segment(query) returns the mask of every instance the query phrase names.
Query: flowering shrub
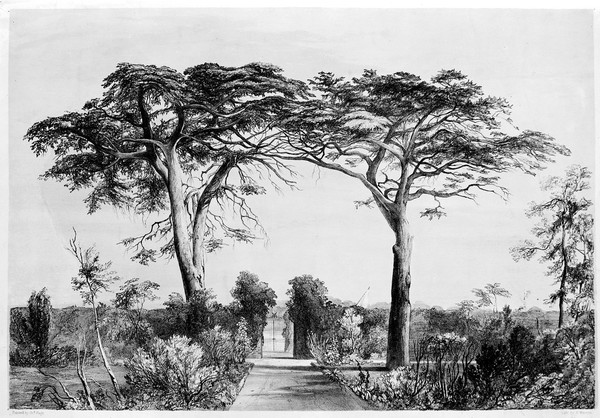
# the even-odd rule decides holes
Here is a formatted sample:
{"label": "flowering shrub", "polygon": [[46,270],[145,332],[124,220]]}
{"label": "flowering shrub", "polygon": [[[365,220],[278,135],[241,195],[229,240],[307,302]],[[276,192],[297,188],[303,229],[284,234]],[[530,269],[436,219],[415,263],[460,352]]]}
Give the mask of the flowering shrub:
{"label": "flowering shrub", "polygon": [[339,320],[339,325],[341,341],[341,348],[344,354],[350,355],[358,353],[361,334],[361,330],[360,326],[362,322],[362,316],[357,314],[354,309],[350,308],[345,310],[342,316]]}
{"label": "flowering shrub", "polygon": [[245,319],[241,319],[234,334],[233,351],[233,358],[234,363],[239,364],[244,362],[249,354],[254,350],[255,346],[252,341],[252,339],[248,331],[248,327],[247,323]]}
{"label": "flowering shrub", "polygon": [[336,318],[334,330],[326,334],[322,333],[308,333],[308,348],[312,356],[316,359],[318,364],[323,365],[338,365],[344,363],[348,363],[357,360],[363,351],[363,341],[361,327],[363,316],[356,313],[355,309],[351,308],[344,310],[337,320]]}
{"label": "flowering shrub", "polygon": [[212,329],[202,332],[199,337],[199,343],[203,350],[206,364],[217,366],[224,366],[227,364],[232,362],[233,354],[233,337],[231,332],[222,329],[222,328],[218,326]]}
{"label": "flowering shrub", "polygon": [[218,367],[206,365],[203,348],[193,343],[188,337],[173,336],[167,342],[154,337],[146,350],[138,349],[134,356],[126,363],[129,373],[126,378],[130,386],[142,396],[136,400],[154,399],[168,409],[176,409],[196,407],[204,407],[215,402],[219,396],[219,388],[218,379],[220,372]]}
{"label": "flowering shrub", "polygon": [[339,340],[331,338],[318,337],[314,334],[310,333],[308,340],[308,346],[311,354],[315,359],[319,365],[323,365],[327,366],[338,365],[343,362],[343,358],[339,348]]}
{"label": "flowering shrub", "polygon": [[359,363],[359,373],[357,377],[348,380],[338,371],[328,373],[329,377],[347,386],[360,397],[384,409],[448,409],[465,408],[469,406],[472,389],[467,385],[466,368],[475,355],[474,343],[467,338],[453,333],[447,333],[442,335],[424,337],[413,346],[416,362],[414,366],[400,367],[380,376],[377,380],[371,381],[369,373],[362,370]]}
{"label": "flowering shrub", "polygon": [[251,338],[248,334],[246,321],[243,318],[238,324],[235,333],[225,330],[218,326],[210,330],[205,331],[200,334],[199,340],[204,352],[204,357],[207,364],[222,367],[228,367],[232,364],[241,364],[252,351],[254,347],[252,343]]}
{"label": "flowering shrub", "polygon": [[368,371],[366,374],[361,372],[357,378],[350,382],[349,386],[353,391],[364,399],[381,405],[387,409],[428,409],[432,407],[433,401],[431,392],[427,391],[429,385],[424,373],[409,366],[395,369],[379,377],[373,384],[369,384],[369,380]]}

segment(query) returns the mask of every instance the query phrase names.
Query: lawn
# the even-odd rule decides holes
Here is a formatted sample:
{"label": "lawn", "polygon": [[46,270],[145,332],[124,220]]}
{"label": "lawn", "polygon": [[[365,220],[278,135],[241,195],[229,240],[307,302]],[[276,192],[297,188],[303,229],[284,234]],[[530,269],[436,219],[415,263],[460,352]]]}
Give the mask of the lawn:
{"label": "lawn", "polygon": [[[57,409],[54,403],[49,400],[45,395],[40,402],[32,402],[31,397],[35,387],[45,383],[54,385],[62,395],[60,387],[56,381],[39,373],[36,368],[26,367],[18,367],[10,366],[9,405],[10,409]],[[76,372],[75,367],[48,367],[41,369],[46,373],[56,376],[66,387],[73,396],[77,391],[82,389],[81,384]],[[108,391],[111,387],[108,375],[105,369],[100,366],[95,366],[84,369],[90,382],[92,390],[97,389],[94,379]],[[124,367],[113,365],[112,368],[118,381],[123,385],[125,381],[124,377],[127,371]]]}

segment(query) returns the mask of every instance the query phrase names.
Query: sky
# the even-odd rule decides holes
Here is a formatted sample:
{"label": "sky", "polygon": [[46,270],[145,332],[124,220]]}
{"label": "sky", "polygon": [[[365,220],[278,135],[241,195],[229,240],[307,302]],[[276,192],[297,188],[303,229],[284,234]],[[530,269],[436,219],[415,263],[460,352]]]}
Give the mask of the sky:
{"label": "sky", "polygon": [[[513,105],[512,119],[519,128],[543,131],[571,149],[571,157],[561,157],[536,177],[517,173],[504,176],[502,182],[512,193],[507,203],[494,196],[481,195],[477,203],[460,200],[444,202],[449,216],[432,221],[419,218],[419,212],[428,202],[412,201],[409,213],[414,239],[411,300],[446,307],[473,297],[471,290],[497,281],[514,295],[504,301],[518,308],[525,292],[530,291],[526,306],[541,306],[552,289],[552,280],[545,276],[545,266],[535,261],[514,263],[508,249],[527,237],[535,221],[524,216],[530,200],[541,201],[540,180],[549,175],[561,175],[571,163],[594,167],[594,95],[593,14],[588,10],[298,9],[178,9],[12,10],[9,25],[9,187],[8,306],[24,305],[32,291],[47,287],[54,306],[81,305],[78,293],[71,289],[70,280],[77,272],[77,261],[65,250],[74,226],[83,245],[95,244],[103,259],[113,261],[113,269],[126,279],[135,277],[160,283],[158,307],[171,292],[184,293],[176,262],[159,261],[147,267],[134,263],[117,241],[145,230],[141,219],[107,208],[89,216],[82,201],[86,193],[72,193],[56,182],[37,179],[52,163],[52,157],[36,158],[22,138],[30,125],[47,117],[81,109],[86,100],[102,95],[101,82],[121,62],[163,65],[179,70],[209,61],[233,67],[252,62],[268,62],[283,68],[287,77],[306,80],[325,70],[347,77],[359,76],[364,69],[374,69],[382,74],[405,70],[427,79],[442,69],[458,69],[483,87],[485,94],[504,97]],[[299,191],[285,190],[255,199],[252,204],[270,238],[252,245],[233,244],[207,257],[207,284],[225,304],[240,270],[254,272],[274,289],[282,302],[292,277],[308,273],[324,281],[332,298],[357,301],[368,287],[370,303],[390,301],[393,236],[377,209],[355,208],[353,202],[368,197],[366,189],[353,178],[300,165]]]}

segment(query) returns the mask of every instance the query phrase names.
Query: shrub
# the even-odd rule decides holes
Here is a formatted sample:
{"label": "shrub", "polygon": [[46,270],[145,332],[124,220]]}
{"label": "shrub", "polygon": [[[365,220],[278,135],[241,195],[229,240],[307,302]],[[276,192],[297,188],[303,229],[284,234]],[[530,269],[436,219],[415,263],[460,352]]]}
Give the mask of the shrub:
{"label": "shrub", "polygon": [[239,274],[235,286],[230,292],[235,301],[232,305],[233,309],[237,316],[245,319],[247,324],[247,332],[251,338],[254,345],[257,345],[262,339],[263,330],[267,322],[268,311],[276,305],[276,293],[264,282],[260,282],[257,275],[244,271]]}
{"label": "shrub", "polygon": [[521,325],[516,325],[507,337],[496,342],[484,343],[474,365],[469,368],[469,375],[479,396],[479,403],[481,407],[488,408],[496,407],[509,401],[518,394],[528,390],[539,376],[559,371],[558,353],[550,347],[551,340],[545,338],[537,340],[530,331]]}
{"label": "shrub", "polygon": [[125,363],[129,373],[126,377],[127,381],[136,393],[138,402],[154,398],[166,409],[189,409],[193,407],[205,407],[219,397],[218,388],[219,367],[208,365],[201,346],[192,342],[188,337],[174,336],[167,341],[154,338],[146,350],[138,349],[131,360]]}
{"label": "shrub", "polygon": [[249,354],[253,351],[255,347],[250,336],[248,332],[248,327],[246,322],[243,318],[238,324],[238,325],[234,335],[233,363],[238,364],[243,363]]}
{"label": "shrub", "polygon": [[369,388],[367,379],[364,374],[360,374],[358,379],[366,384],[360,385],[370,390],[367,391],[371,394],[365,399],[384,404],[386,408],[393,409],[427,409],[431,408],[432,401],[431,397],[432,393],[428,389],[427,375],[408,366],[398,368],[380,376],[375,383],[375,385]]}
{"label": "shrub", "polygon": [[[577,409],[581,408],[590,409],[595,407],[595,355],[593,327],[589,327],[585,323],[577,322],[559,330],[554,341],[551,334],[544,337],[544,341],[549,340],[561,348],[563,355],[561,361],[563,367],[559,368],[555,365],[546,370],[550,374],[543,374],[536,378],[532,386],[519,393],[512,399],[506,401],[502,406],[509,408],[562,408]],[[539,362],[543,364],[548,364],[548,360],[540,357]],[[553,364],[558,363],[553,358]]]}
{"label": "shrub", "polygon": [[32,293],[28,302],[28,311],[29,337],[31,341],[36,348],[42,363],[46,360],[47,353],[49,346],[50,329],[52,316],[52,308],[49,297],[46,292],[46,288],[43,288],[41,291]]}
{"label": "shrub", "polygon": [[350,308],[344,310],[342,317],[338,320],[339,324],[339,331],[342,354],[344,356],[352,356],[357,354],[359,350],[361,335],[361,330],[360,325],[363,319],[361,315],[357,314],[355,310]]}
{"label": "shrub", "polygon": [[466,311],[461,309],[453,310],[442,310],[432,308],[424,310],[424,314],[427,325],[427,331],[431,334],[442,334],[454,332],[460,335],[467,335],[476,325],[476,320],[468,315]]}
{"label": "shrub", "polygon": [[310,351],[308,344],[309,336],[311,333],[319,336],[332,337],[331,334],[326,335],[328,331],[336,333],[333,326],[337,321],[335,305],[328,301],[326,296],[327,289],[322,281],[314,278],[310,275],[301,275],[289,281],[291,287],[287,292],[289,299],[286,303],[290,320],[294,323],[294,344],[293,349],[295,358],[310,358]]}
{"label": "shrub", "polygon": [[130,312],[120,309],[110,308],[102,317],[100,321],[100,332],[104,336],[106,348],[112,358],[130,358],[137,347],[145,347],[152,339],[154,332],[149,322],[143,318],[132,318]]}
{"label": "shrub", "polygon": [[233,337],[230,331],[224,330],[218,326],[213,329],[203,332],[200,336],[199,340],[204,352],[205,359],[208,364],[216,366],[224,366],[233,362]]}
{"label": "shrub", "polygon": [[166,307],[166,321],[168,326],[165,330],[165,335],[158,335],[161,337],[167,338],[173,335],[184,335],[195,340],[204,331],[215,327],[214,314],[220,307],[215,301],[215,296],[210,289],[202,289],[196,291],[186,302],[179,293],[173,293],[169,296],[169,300],[163,303]]}
{"label": "shrub", "polygon": [[308,346],[311,354],[319,365],[330,366],[338,365],[342,363],[342,356],[339,347],[339,341],[335,339],[316,336],[315,334],[311,333],[308,339]]}
{"label": "shrub", "polygon": [[9,360],[11,365],[20,366],[43,366],[48,365],[52,362],[51,357],[53,351],[56,351],[56,347],[52,348],[50,345],[50,331],[52,319],[52,308],[49,297],[46,292],[46,288],[43,288],[40,292],[33,291],[28,301],[27,312],[17,309],[12,309],[10,315],[10,329],[11,339],[16,343],[16,347],[10,354]]}
{"label": "shrub", "polygon": [[[368,373],[359,369],[359,376],[347,380],[339,370],[329,370],[325,373],[331,378],[347,386],[362,398],[386,409],[480,409],[503,408],[594,408],[594,327],[587,317],[556,332],[548,332],[536,338],[530,330],[514,321],[510,309],[505,307],[501,313],[484,319],[483,325],[474,322],[468,327],[466,336],[451,332],[433,335],[425,335],[413,342],[414,365],[393,370],[372,382]],[[449,317],[436,314],[437,328],[441,330]],[[327,345],[315,344],[321,358],[327,353]]]}
{"label": "shrub", "polygon": [[426,336],[415,342],[413,347],[416,363],[412,366],[400,367],[381,376],[375,382],[371,382],[369,374],[360,370],[358,377],[345,382],[358,396],[379,406],[388,409],[464,409],[472,405],[471,399],[473,394],[472,388],[468,383],[465,370],[475,355],[474,342],[469,339],[453,333],[448,333],[442,335]]}
{"label": "shrub", "polygon": [[378,308],[369,309],[362,307],[355,307],[357,313],[361,315],[362,319],[359,325],[361,331],[360,336],[360,340],[358,346],[358,354],[362,359],[369,359],[374,354],[384,355],[387,349],[387,329],[389,314],[389,310]]}
{"label": "shrub", "polygon": [[358,350],[360,357],[364,359],[370,359],[375,353],[382,357],[386,353],[387,347],[387,330],[382,327],[376,327],[371,329],[368,334],[363,334]]}
{"label": "shrub", "polygon": [[247,324],[243,318],[238,324],[236,330],[233,334],[229,331],[223,329],[218,326],[213,329],[205,331],[200,335],[199,342],[204,352],[204,357],[208,364],[221,367],[228,367],[233,364],[241,364],[252,351],[254,347],[247,331]]}

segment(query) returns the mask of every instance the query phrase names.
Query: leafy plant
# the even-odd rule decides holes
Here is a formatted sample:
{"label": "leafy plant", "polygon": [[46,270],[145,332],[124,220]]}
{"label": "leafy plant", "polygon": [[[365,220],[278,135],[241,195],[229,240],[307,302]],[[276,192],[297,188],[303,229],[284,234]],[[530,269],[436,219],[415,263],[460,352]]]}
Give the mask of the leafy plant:
{"label": "leafy plant", "polygon": [[193,343],[190,338],[181,336],[174,336],[165,341],[155,337],[146,350],[140,348],[126,364],[129,373],[125,379],[136,392],[158,398],[164,407],[168,409],[189,409],[193,407],[200,407],[212,398],[218,395],[215,391],[219,373],[218,367],[207,364],[203,349],[199,344]]}
{"label": "leafy plant", "polygon": [[239,364],[243,363],[248,355],[254,348],[251,338],[248,334],[246,322],[243,318],[238,324],[235,332],[233,333],[218,326],[212,329],[202,332],[199,339],[199,344],[203,349],[205,361],[211,365],[228,368],[233,364]]}
{"label": "leafy plant", "polygon": [[531,230],[535,240],[527,240],[511,250],[515,262],[521,259],[529,260],[538,255],[541,261],[547,263],[548,267],[546,275],[553,278],[557,288],[550,296],[547,303],[558,302],[559,316],[558,328],[565,325],[565,313],[570,296],[575,296],[575,304],[571,309],[576,319],[579,315],[580,306],[588,304],[590,300],[593,278],[593,216],[588,212],[593,202],[583,195],[590,187],[589,180],[593,176],[587,167],[573,165],[568,168],[564,177],[551,176],[542,184],[542,190],[549,193],[548,199],[541,203],[532,203],[527,216],[540,218],[539,223]]}
{"label": "leafy plant", "polygon": [[270,309],[276,305],[276,293],[264,282],[260,282],[258,276],[246,271],[242,271],[236,280],[235,287],[231,290],[231,294],[234,299],[232,310],[236,316],[244,318],[247,324],[248,332],[253,344],[256,345],[262,341],[263,330],[267,322],[267,316]]}
{"label": "leafy plant", "polygon": [[201,289],[193,293],[187,301],[178,293],[172,293],[164,304],[166,308],[168,327],[166,331],[168,335],[162,335],[167,338],[173,335],[183,335],[196,340],[202,332],[214,327],[215,313],[219,309],[219,305],[215,302],[215,296],[211,289]]}
{"label": "leafy plant", "polygon": [[519,393],[527,390],[540,375],[549,374],[560,370],[556,352],[548,347],[550,341],[546,339],[536,340],[532,333],[522,325],[516,325],[507,337],[495,342],[483,342],[480,353],[476,356],[476,365],[469,366],[469,376],[479,396],[479,406],[486,408],[491,408],[499,406]]}
{"label": "leafy plant", "polygon": [[122,334],[122,336],[127,336],[127,340],[135,342],[141,346],[151,338],[152,334],[149,324],[144,319],[144,305],[146,301],[152,301],[158,298],[153,292],[160,287],[157,283],[147,280],[140,283],[139,278],[134,278],[128,280],[122,285],[113,302],[115,307],[125,312],[126,319],[129,323],[126,334]]}
{"label": "leafy plant", "polygon": [[26,314],[18,309],[11,310],[10,327],[11,338],[17,345],[14,351],[11,352],[10,362],[14,365],[33,366],[44,366],[52,363],[52,355],[58,348],[50,346],[51,337],[50,332],[52,320],[52,306],[45,287],[40,292],[33,291],[29,299]]}
{"label": "leafy plant", "polygon": [[[219,330],[205,331],[213,337],[212,343],[202,344],[193,342],[190,338],[182,336],[174,336],[166,341],[155,337],[146,349],[138,349],[132,358],[125,364],[130,373],[125,377],[130,386],[127,395],[127,409],[190,409],[194,408],[211,409],[221,409],[232,403],[237,393],[238,383],[249,371],[248,365],[240,364],[250,348],[246,343],[250,341],[242,322],[233,338],[229,332]],[[225,348],[216,355],[217,344],[224,344]],[[205,347],[211,347],[214,352],[207,352]]]}
{"label": "leafy plant", "polygon": [[[90,304],[92,308],[97,345],[105,368],[108,374],[116,395],[120,402],[123,398],[119,384],[112,369],[108,358],[105,351],[100,330],[99,310],[103,310],[104,306],[97,303],[97,297],[100,292],[108,290],[110,284],[119,279],[115,272],[109,270],[112,264],[110,261],[105,263],[100,262],[99,254],[93,246],[83,249],[77,241],[77,234],[74,229],[74,236],[69,242],[69,250],[79,263],[79,271],[77,276],[72,278],[73,289],[79,291],[85,304]],[[82,365],[78,360],[77,365],[78,374],[83,385],[88,399],[92,399],[88,387],[83,371]]]}
{"label": "leafy plant", "polygon": [[310,333],[308,339],[308,346],[311,354],[316,360],[317,364],[326,366],[339,365],[344,361],[340,350],[340,345],[338,340],[321,336],[318,336],[313,333]]}

